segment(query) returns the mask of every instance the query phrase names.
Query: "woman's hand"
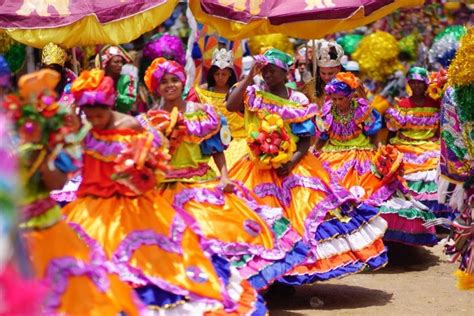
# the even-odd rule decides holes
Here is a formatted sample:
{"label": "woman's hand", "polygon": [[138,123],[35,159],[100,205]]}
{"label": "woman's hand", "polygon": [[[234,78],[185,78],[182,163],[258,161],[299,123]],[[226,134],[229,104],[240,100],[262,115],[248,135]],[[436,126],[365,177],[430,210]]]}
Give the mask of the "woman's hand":
{"label": "woman's hand", "polygon": [[288,176],[291,172],[295,165],[295,164],[291,159],[290,161],[285,164],[284,164],[276,170],[278,176],[283,177],[284,177]]}

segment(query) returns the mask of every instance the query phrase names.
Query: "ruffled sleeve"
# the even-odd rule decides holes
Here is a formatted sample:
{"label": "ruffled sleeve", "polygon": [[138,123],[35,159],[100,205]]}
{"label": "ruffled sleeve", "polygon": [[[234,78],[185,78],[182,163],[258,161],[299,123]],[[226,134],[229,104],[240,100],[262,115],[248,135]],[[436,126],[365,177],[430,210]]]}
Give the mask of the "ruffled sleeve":
{"label": "ruffled sleeve", "polygon": [[299,123],[292,123],[290,124],[292,133],[297,136],[302,137],[308,137],[315,136],[316,134],[316,127],[313,121],[311,120],[307,120]]}
{"label": "ruffled sleeve", "polygon": [[205,140],[209,139],[220,132],[221,128],[221,118],[212,106],[207,104],[203,104],[191,102],[187,102],[187,110],[184,116],[184,123],[188,132],[185,138],[186,140],[191,142],[200,143]]}
{"label": "ruffled sleeve", "polygon": [[374,109],[372,109],[369,117],[364,123],[364,134],[369,136],[374,135],[381,129],[382,125],[382,117],[378,111]]}
{"label": "ruffled sleeve", "polygon": [[215,134],[209,139],[203,141],[200,145],[201,150],[203,154],[209,156],[216,153],[223,152],[228,146],[231,140],[231,133],[226,120],[225,117],[221,116],[221,127],[220,132]]}

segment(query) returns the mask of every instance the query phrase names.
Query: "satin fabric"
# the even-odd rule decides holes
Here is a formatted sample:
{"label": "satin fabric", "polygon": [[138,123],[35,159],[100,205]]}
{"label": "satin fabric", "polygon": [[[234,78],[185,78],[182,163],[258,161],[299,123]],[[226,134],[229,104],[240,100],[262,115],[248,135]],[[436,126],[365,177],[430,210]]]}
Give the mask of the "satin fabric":
{"label": "satin fabric", "polygon": [[[139,315],[136,306],[132,289],[126,284],[120,281],[117,275],[108,273],[107,278],[109,284],[108,289],[104,292],[95,285],[92,278],[87,275],[74,276],[65,271],[60,272],[52,279],[44,279],[55,293],[64,284],[65,288],[60,297],[60,305],[54,311],[71,315],[115,315],[122,311],[132,315]],[[82,263],[89,264],[93,263],[91,249],[77,235],[72,229],[63,222],[59,222],[50,227],[39,230],[28,230],[23,232],[23,237],[29,250],[34,274],[41,279],[50,273],[49,269],[56,267],[54,262],[60,260],[73,260],[78,262],[78,268]],[[103,265],[97,264],[95,269],[104,269]],[[51,281],[59,283],[54,284],[48,284]]]}

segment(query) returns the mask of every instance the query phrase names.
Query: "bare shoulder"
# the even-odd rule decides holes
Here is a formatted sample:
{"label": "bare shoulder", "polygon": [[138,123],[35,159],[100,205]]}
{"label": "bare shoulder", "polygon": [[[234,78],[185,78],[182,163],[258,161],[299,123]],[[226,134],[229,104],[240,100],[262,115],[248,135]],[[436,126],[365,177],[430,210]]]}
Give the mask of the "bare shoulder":
{"label": "bare shoulder", "polygon": [[116,128],[121,129],[130,129],[138,131],[142,131],[143,129],[136,118],[132,116],[125,114],[117,112],[115,113],[116,117],[115,124],[116,124]]}

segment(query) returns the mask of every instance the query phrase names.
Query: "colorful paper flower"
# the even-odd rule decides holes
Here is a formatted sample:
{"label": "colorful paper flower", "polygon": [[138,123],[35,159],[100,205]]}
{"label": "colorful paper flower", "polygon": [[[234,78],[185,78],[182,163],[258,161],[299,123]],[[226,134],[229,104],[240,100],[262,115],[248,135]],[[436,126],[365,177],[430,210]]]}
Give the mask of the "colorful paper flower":
{"label": "colorful paper flower", "polygon": [[278,114],[259,113],[258,117],[262,118],[258,129],[256,125],[250,126],[250,131],[248,139],[248,143],[251,153],[251,157],[263,167],[276,169],[290,160],[296,148],[296,144],[286,131],[283,119]]}

